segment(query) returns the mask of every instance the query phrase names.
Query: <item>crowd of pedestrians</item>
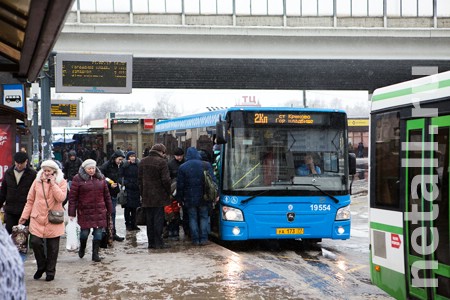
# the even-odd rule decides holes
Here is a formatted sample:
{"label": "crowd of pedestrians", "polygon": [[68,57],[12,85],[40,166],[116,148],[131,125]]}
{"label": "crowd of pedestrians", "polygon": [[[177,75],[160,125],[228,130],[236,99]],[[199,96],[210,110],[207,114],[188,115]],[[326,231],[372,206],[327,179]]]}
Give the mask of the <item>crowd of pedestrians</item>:
{"label": "crowd of pedestrians", "polygon": [[[37,281],[46,273],[45,281],[51,281],[55,279],[60,240],[65,230],[64,223],[51,223],[48,216],[50,210],[63,211],[66,201],[69,219],[77,221],[81,230],[78,252],[79,258],[84,258],[89,234],[92,234],[92,261],[101,262],[99,250],[102,239],[111,232],[110,239],[120,242],[125,239],[116,232],[116,215],[117,197],[121,189],[126,191],[126,203],[123,204],[126,231],[135,231],[140,230],[136,223],[136,211],[140,206],[144,210],[149,248],[163,249],[170,247],[170,243],[165,242],[163,232],[166,228],[171,238],[178,239],[181,225],[186,238],[191,240],[193,245],[204,245],[208,243],[210,205],[202,201],[203,187],[203,170],[207,170],[215,178],[211,164],[202,159],[202,152],[192,147],[185,150],[180,148],[172,149],[173,156],[169,161],[166,155],[166,147],[162,144],[156,144],[146,151],[146,156],[139,160],[134,149],[128,149],[125,153],[118,149],[112,153],[109,160],[99,165],[97,160],[90,158],[80,158],[75,150],[69,152],[64,164],[58,164],[55,159],[42,160],[37,171],[30,165],[28,156],[23,150],[14,154],[14,165],[5,172],[0,191],[0,207],[4,212],[4,227],[0,224],[0,229],[11,235],[13,227],[20,224],[29,227],[30,237],[30,244],[36,260],[37,270],[33,276]],[[6,259],[17,259],[17,254],[3,255],[0,264],[6,264]],[[23,264],[17,264],[18,276],[23,279]],[[10,243],[0,245],[0,251],[11,248]]]}

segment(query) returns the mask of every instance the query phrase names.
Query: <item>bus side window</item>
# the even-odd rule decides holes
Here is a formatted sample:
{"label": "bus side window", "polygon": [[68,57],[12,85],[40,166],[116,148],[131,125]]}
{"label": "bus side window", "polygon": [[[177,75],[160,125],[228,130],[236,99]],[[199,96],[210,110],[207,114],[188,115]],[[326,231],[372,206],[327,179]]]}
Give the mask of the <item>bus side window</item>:
{"label": "bus side window", "polygon": [[[375,177],[375,207],[399,207],[400,203],[399,190],[399,173],[400,157],[398,152],[400,141],[399,137],[395,135],[396,131],[395,128],[400,128],[398,112],[389,112],[377,116],[376,122],[375,135],[377,139],[375,143],[376,162],[374,167]],[[410,141],[416,141],[415,138],[421,140],[421,133],[416,131],[416,137]],[[412,168],[413,171],[418,168]]]}

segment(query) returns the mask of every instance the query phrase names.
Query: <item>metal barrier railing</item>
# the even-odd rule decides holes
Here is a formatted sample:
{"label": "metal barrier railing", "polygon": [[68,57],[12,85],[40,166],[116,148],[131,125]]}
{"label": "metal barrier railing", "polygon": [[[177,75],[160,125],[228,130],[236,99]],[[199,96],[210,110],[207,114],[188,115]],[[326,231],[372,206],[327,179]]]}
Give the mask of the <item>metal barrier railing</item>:
{"label": "metal barrier railing", "polygon": [[[232,16],[234,21],[236,17],[249,16],[279,16],[285,19],[291,17],[334,17],[334,26],[336,26],[336,18],[345,18],[349,17],[360,18],[384,18],[385,28],[387,18],[428,18],[434,20],[434,28],[437,24],[437,18],[450,18],[450,1],[446,0],[127,0],[75,0],[72,10],[80,17],[80,13],[127,13],[131,15],[154,14],[179,14],[184,18],[189,15],[220,16],[226,15]],[[78,17],[78,22],[82,21]],[[236,22],[232,22],[235,27]]]}

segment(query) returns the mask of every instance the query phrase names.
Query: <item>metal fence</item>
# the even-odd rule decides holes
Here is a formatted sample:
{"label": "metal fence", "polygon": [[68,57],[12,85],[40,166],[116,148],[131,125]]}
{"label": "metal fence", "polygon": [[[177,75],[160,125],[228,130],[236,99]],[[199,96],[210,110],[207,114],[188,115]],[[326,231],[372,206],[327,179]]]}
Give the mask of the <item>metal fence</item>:
{"label": "metal fence", "polygon": [[443,17],[450,17],[450,0],[445,0],[75,0],[72,10],[82,12],[113,13],[152,14],[212,15],[255,16],[275,16],[320,17],[332,16],[337,17]]}

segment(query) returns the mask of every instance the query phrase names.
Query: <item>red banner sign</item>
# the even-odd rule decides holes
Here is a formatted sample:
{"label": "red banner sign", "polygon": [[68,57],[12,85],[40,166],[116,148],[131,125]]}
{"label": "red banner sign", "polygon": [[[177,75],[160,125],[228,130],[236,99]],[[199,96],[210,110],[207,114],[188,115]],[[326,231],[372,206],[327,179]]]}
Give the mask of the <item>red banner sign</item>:
{"label": "red banner sign", "polygon": [[154,119],[144,119],[144,129],[153,129],[154,127]]}
{"label": "red banner sign", "polygon": [[0,187],[4,177],[4,174],[8,168],[12,165],[12,159],[11,150],[13,145],[12,144],[14,140],[13,135],[12,129],[12,125],[8,124],[0,124]]}
{"label": "red banner sign", "polygon": [[397,234],[395,234],[391,233],[391,244],[392,248],[398,248],[396,249],[400,248],[401,242],[400,236]]}

